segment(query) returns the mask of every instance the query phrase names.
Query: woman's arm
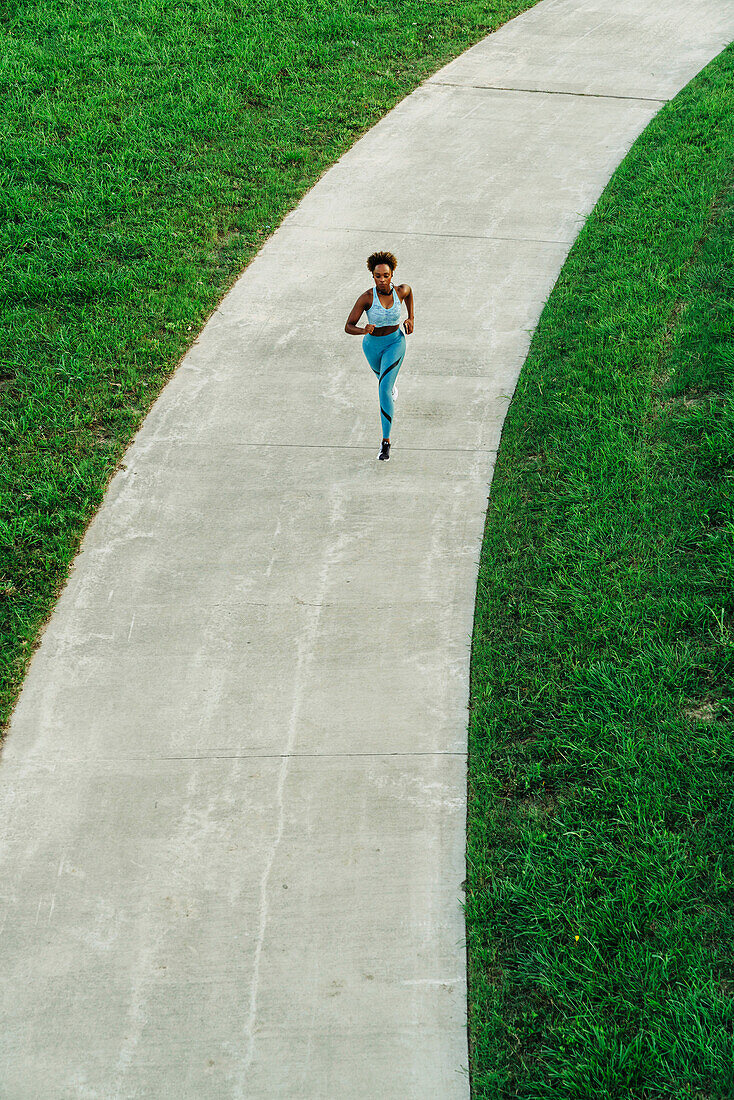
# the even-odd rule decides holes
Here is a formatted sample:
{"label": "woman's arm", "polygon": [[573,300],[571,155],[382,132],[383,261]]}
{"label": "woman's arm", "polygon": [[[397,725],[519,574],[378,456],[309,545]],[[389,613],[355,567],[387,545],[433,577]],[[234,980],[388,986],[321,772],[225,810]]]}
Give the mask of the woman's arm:
{"label": "woman's arm", "polygon": [[408,317],[404,323],[406,335],[412,333],[414,325],[414,304],[412,288],[408,284],[403,284],[400,289],[403,291],[403,298],[408,310]]}
{"label": "woman's arm", "polygon": [[349,315],[345,327],[345,333],[356,335],[364,335],[374,330],[374,325],[369,324],[363,329],[358,328],[356,323],[360,318],[362,314],[369,304],[369,300],[371,296],[369,292],[365,292],[357,300]]}

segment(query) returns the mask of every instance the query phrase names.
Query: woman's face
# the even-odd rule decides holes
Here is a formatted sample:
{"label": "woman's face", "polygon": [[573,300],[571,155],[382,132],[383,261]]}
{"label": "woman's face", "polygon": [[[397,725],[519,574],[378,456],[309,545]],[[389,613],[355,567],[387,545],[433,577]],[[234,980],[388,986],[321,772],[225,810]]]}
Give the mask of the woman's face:
{"label": "woman's face", "polygon": [[373,276],[378,292],[386,295],[389,293],[392,276],[392,270],[388,264],[378,264],[373,271]]}

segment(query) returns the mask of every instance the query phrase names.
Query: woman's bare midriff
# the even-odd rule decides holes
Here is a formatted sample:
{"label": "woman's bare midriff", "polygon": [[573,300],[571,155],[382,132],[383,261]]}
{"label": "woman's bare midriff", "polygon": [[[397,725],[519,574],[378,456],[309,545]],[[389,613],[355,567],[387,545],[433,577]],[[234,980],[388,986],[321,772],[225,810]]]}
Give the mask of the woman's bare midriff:
{"label": "woman's bare midriff", "polygon": [[376,327],[371,334],[377,337],[386,335],[391,333],[397,330],[401,326],[397,325],[396,326],[386,327]]}

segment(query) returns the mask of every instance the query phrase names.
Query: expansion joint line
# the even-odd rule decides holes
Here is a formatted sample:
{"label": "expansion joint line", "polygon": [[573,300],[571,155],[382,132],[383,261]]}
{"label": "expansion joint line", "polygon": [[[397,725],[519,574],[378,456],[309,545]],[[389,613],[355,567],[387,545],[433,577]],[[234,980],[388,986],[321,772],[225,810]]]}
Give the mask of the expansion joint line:
{"label": "expansion joint line", "polygon": [[479,90],[491,90],[548,95],[563,95],[578,98],[591,98],[621,100],[665,104],[668,100],[654,97],[617,95],[613,94],[577,92],[554,89],[542,89],[479,85],[435,80],[428,82],[426,86],[445,86],[463,88],[471,88]]}

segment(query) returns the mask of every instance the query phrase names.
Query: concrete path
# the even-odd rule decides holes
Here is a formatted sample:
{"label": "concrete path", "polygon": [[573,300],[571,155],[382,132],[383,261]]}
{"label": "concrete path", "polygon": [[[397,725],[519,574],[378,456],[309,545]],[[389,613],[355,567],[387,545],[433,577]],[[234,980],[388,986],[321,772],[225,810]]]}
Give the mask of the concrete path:
{"label": "concrete path", "polygon": [[[18,703],[0,768],[0,967],[4,985],[0,1077],[3,1098],[202,1097],[458,1100],[468,1095],[463,915],[466,713],[476,575],[489,485],[501,424],[537,318],[576,234],[618,162],[657,110],[734,36],[734,3],[724,0],[545,0],[429,79],[354,146],[289,215],[227,296],[149,415],[87,536]],[[371,285],[365,257],[379,247],[396,252],[399,279],[414,286],[417,320],[401,373],[391,462],[377,463],[380,427],[374,377],[343,323],[357,295]]]}

